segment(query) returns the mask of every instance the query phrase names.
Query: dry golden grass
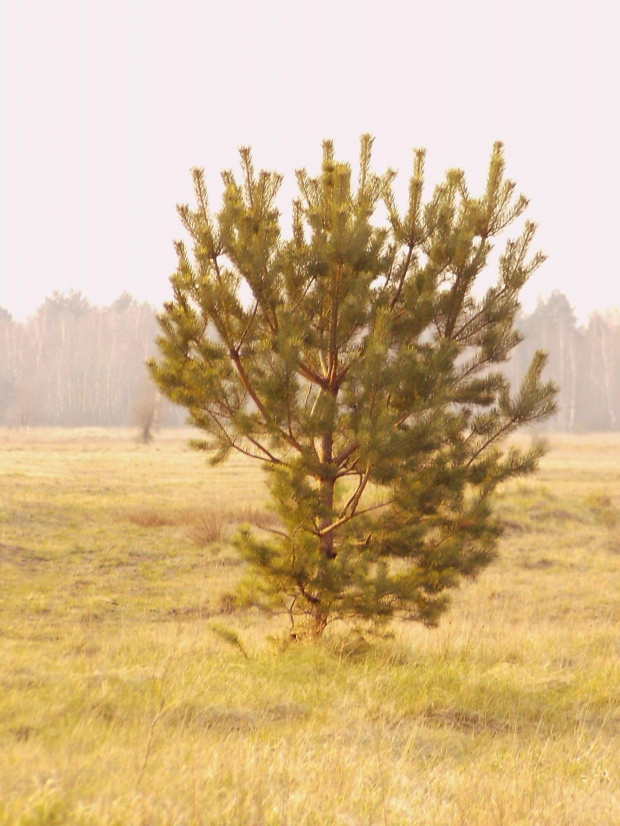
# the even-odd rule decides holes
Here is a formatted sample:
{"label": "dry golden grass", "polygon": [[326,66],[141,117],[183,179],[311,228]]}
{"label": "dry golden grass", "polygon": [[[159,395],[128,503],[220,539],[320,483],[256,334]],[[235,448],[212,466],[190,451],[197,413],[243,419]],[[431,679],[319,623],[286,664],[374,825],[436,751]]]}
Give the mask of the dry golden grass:
{"label": "dry golden grass", "polygon": [[[265,492],[259,469],[240,459],[214,470],[185,446],[186,434],[165,433],[150,446],[137,445],[129,432],[45,431],[0,433],[0,824],[27,826],[61,824],[215,824],[390,824],[616,826],[620,821],[620,436],[554,437],[537,479],[512,485],[497,502],[509,525],[498,561],[475,582],[464,585],[438,630],[394,627],[392,637],[366,642],[351,628],[339,628],[320,645],[281,646],[267,637],[280,635],[285,626],[236,609],[231,596],[242,568],[227,540],[236,523],[270,519],[262,510]],[[196,527],[212,513],[223,523],[215,542]]]}

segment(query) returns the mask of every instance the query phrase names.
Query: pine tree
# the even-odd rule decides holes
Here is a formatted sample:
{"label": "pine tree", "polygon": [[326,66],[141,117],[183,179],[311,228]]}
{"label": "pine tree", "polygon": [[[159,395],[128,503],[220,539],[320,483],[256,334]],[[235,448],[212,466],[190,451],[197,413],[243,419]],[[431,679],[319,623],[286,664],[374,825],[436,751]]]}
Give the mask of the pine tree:
{"label": "pine tree", "polygon": [[[543,447],[501,449],[500,444],[519,428],[553,414],[557,387],[540,379],[547,356],[538,351],[516,394],[499,368],[522,338],[514,326],[520,288],[545,258],[539,253],[527,257],[536,226],[527,221],[519,238],[508,241],[499,260],[498,282],[479,299],[472,290],[498,235],[523,214],[528,202],[506,178],[502,144],[494,145],[484,195],[471,197],[462,170],[450,170],[426,204],[423,199],[424,150],[416,151],[407,212],[399,213],[392,191],[393,170],[378,176],[370,169],[372,138],[362,136],[358,187],[353,187],[351,166],[335,160],[332,142],[324,142],[321,175],[298,171],[299,198],[294,201],[292,237],[283,240],[275,202],[282,176],[268,172],[255,173],[249,148],[241,149],[242,180],[225,171],[223,205],[216,217],[210,213],[202,170],[193,170],[197,207],[179,206],[180,217],[193,242],[192,252],[177,242],[178,268],[171,278],[174,298],[161,313],[160,361],[149,364],[162,393],[189,410],[189,421],[209,435],[193,446],[210,451],[212,464],[221,462],[235,449],[264,463],[279,527],[268,540],[245,529],[237,541],[249,565],[245,592],[256,605],[289,612],[292,622],[304,617],[317,635],[334,619],[353,618],[375,621],[399,618],[435,624],[447,604],[447,592],[464,577],[473,577],[493,559],[501,527],[491,508],[492,494],[503,481],[534,472]],[[373,215],[382,204],[388,220],[373,223]]]}

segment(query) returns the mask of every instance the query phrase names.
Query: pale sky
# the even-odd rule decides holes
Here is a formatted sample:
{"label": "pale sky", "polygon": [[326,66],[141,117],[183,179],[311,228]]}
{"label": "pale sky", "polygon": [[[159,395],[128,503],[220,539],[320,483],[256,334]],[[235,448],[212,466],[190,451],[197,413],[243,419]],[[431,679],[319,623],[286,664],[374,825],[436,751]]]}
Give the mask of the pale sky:
{"label": "pale sky", "polygon": [[620,136],[619,0],[382,0],[313,0],[0,0],[0,305],[24,320],[55,290],[79,289],[95,304],[109,304],[124,290],[157,306],[170,297],[168,278],[175,266],[173,240],[184,236],[174,205],[192,200],[190,166],[204,166],[214,208],[220,206],[220,170],[237,167],[237,147],[251,144],[256,166],[285,173],[281,207],[285,214],[294,191],[294,169],[319,170],[323,138],[334,138],[338,159],[356,161],[361,132],[375,135],[375,169],[398,168],[402,205],[415,146],[427,147],[427,195],[449,166],[464,168],[474,194],[482,187],[493,141],[505,141],[509,175],[532,201],[527,216],[539,223],[538,244],[550,257],[522,294],[526,309],[556,288],[566,293],[582,321],[593,310],[620,306],[619,246]]}

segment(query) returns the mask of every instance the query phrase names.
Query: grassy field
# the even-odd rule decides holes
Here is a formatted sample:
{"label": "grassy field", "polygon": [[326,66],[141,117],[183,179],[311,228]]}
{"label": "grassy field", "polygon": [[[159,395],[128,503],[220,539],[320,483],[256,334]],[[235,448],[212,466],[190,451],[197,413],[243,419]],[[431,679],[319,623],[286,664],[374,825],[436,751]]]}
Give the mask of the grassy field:
{"label": "grassy field", "polygon": [[392,637],[366,643],[349,628],[338,628],[322,643],[283,647],[278,641],[284,627],[250,612],[235,611],[230,596],[242,569],[227,540],[235,523],[256,517],[266,494],[258,468],[237,459],[215,471],[185,445],[186,434],[162,433],[150,447],[136,444],[129,432],[36,430],[28,432],[0,431],[0,825],[45,826],[53,824],[184,825],[413,824],[508,825],[620,824],[620,436],[554,437],[537,479],[510,486],[497,503],[508,524],[499,560],[475,582],[463,585],[438,630],[395,626]]}

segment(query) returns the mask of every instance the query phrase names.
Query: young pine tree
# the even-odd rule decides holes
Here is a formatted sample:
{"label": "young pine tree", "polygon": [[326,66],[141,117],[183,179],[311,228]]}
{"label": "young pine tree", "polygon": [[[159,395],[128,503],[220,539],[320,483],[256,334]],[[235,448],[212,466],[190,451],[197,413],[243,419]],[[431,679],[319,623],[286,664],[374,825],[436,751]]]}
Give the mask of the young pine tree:
{"label": "young pine tree", "polygon": [[[494,146],[483,196],[471,197],[461,170],[451,170],[426,203],[423,199],[424,151],[417,150],[406,213],[399,213],[392,194],[393,171],[378,177],[370,168],[372,138],[362,137],[359,178],[354,188],[350,165],[335,161],[332,142],[324,142],[322,171],[317,178],[298,171],[299,198],[294,203],[292,238],[282,239],[275,201],[282,177],[265,171],[255,174],[249,149],[241,149],[242,180],[225,171],[223,205],[216,217],[209,210],[202,170],[193,170],[197,206],[178,209],[193,246],[176,245],[180,265],[171,279],[174,297],[161,314],[160,360],[151,362],[152,373],[163,393],[189,410],[189,421],[209,435],[195,446],[212,452],[212,463],[219,463],[234,449],[263,462],[281,525],[269,541],[244,530],[237,541],[250,567],[246,591],[257,605],[289,612],[292,621],[306,617],[317,635],[334,619],[358,618],[376,621],[399,617],[434,624],[448,603],[446,593],[464,577],[472,577],[492,560],[501,527],[491,509],[492,494],[502,481],[534,472],[542,448],[500,450],[500,443],[520,427],[544,419],[555,411],[556,386],[540,379],[546,356],[538,351],[521,386],[513,393],[499,367],[521,339],[514,326],[520,288],[544,259],[540,253],[527,257],[536,227],[527,221],[519,238],[508,241],[499,262],[498,282],[479,299],[472,289],[488,259],[495,238],[523,213],[528,202],[506,178],[502,144]],[[374,211],[383,203],[389,220],[373,224]]]}

